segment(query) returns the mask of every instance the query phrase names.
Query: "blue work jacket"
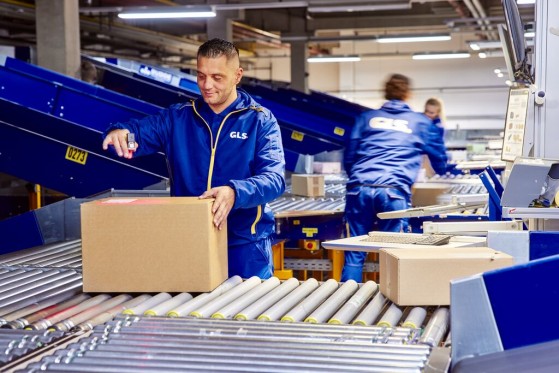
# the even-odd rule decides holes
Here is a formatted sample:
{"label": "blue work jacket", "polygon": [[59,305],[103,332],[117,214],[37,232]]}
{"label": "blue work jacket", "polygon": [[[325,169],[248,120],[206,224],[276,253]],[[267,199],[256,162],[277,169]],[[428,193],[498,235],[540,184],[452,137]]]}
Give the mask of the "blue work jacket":
{"label": "blue work jacket", "polygon": [[103,136],[116,129],[127,129],[134,134],[138,146],[135,156],[140,156],[160,152],[166,153],[171,181],[171,196],[198,196],[213,187],[230,186],[235,190],[235,203],[228,217],[228,245],[232,246],[259,241],[270,236],[274,231],[275,224],[273,215],[266,203],[281,195],[285,189],[284,169],[285,163],[280,131],[277,121],[271,112],[257,103],[244,91],[238,90],[238,99],[221,113],[215,114],[201,98],[185,104],[176,104],[154,115],[139,119],[133,119],[125,123],[116,123],[109,126]]}
{"label": "blue work jacket", "polygon": [[433,169],[439,174],[445,174],[447,157],[441,130],[433,121],[423,114],[412,111],[410,107],[402,101],[392,100],[385,103],[380,109],[368,111],[358,117],[354,126],[344,154],[344,166],[349,176],[348,189],[360,185],[384,185],[399,188],[409,195],[422,163],[422,155],[426,154],[429,158]]}

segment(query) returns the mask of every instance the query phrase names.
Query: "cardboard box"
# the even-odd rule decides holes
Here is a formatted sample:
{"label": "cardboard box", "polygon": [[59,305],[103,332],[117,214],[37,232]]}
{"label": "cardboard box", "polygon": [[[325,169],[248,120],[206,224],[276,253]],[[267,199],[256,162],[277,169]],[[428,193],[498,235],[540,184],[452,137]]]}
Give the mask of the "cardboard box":
{"label": "cardboard box", "polygon": [[380,290],[387,297],[400,306],[441,305],[450,305],[450,280],[513,265],[513,256],[485,247],[451,248],[426,247],[414,249],[381,249],[379,257],[380,271]]}
{"label": "cardboard box", "polygon": [[341,173],[341,162],[314,162],[313,165],[313,172],[319,174],[337,174]]}
{"label": "cardboard box", "polygon": [[412,206],[417,207],[428,206],[440,204],[438,197],[444,194],[448,191],[450,186],[448,184],[438,183],[415,183],[412,188]]}
{"label": "cardboard box", "polygon": [[213,226],[211,208],[213,200],[200,200],[195,197],[144,197],[140,198],[107,198],[81,204],[82,255],[83,259],[83,284],[84,292],[205,292],[213,289],[228,278],[227,249],[227,229],[218,230]]}
{"label": "cardboard box", "polygon": [[324,175],[322,175],[293,174],[291,178],[291,190],[292,194],[311,197],[317,197],[325,195],[324,179]]}

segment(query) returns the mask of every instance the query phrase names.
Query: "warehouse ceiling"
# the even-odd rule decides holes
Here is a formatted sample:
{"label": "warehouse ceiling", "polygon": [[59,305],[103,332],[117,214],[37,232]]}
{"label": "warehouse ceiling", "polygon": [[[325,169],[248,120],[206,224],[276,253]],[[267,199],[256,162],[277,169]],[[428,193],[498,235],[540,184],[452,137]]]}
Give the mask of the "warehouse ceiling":
{"label": "warehouse ceiling", "polygon": [[[238,0],[187,1],[183,0],[80,0],[80,23],[82,52],[90,55],[135,58],[185,67],[191,66],[197,46],[209,37],[215,36],[215,30],[223,30],[225,22],[232,22],[232,39],[242,50],[242,56],[247,59],[273,55],[288,55],[291,42],[305,42],[310,54],[335,54],[341,43],[370,41],[371,49],[360,48],[360,52],[372,58],[398,53],[412,53],[418,51],[427,52],[425,44],[386,50],[374,45],[373,41],[383,35],[451,33],[454,44],[429,44],[430,49],[450,49],[454,51],[468,49],[466,42],[473,40],[498,40],[497,25],[504,22],[501,0],[448,0],[444,1],[418,0],[311,0],[304,1]],[[35,41],[35,12],[34,1],[16,0],[0,0],[0,45],[33,45]],[[121,20],[116,14],[123,8],[138,6],[155,7],[174,7],[186,5],[213,5],[218,16],[211,19],[139,20]],[[534,5],[520,6],[523,21],[528,24],[534,21]]]}

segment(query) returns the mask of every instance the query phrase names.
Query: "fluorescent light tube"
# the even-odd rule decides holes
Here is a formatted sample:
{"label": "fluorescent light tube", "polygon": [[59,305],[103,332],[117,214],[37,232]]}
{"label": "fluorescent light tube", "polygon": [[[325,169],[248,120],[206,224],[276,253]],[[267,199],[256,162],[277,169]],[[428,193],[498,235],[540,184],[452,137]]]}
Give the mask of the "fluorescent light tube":
{"label": "fluorescent light tube", "polygon": [[434,53],[414,54],[411,59],[418,60],[442,59],[454,59],[469,58],[470,54],[466,52],[461,52],[457,53]]}
{"label": "fluorescent light tube", "polygon": [[312,63],[316,63],[337,62],[358,62],[362,59],[361,58],[357,56],[314,56],[316,57],[311,57],[307,58],[307,62]]}
{"label": "fluorescent light tube", "polygon": [[215,17],[216,13],[213,8],[204,6],[179,6],[175,7],[150,7],[128,8],[117,14],[120,19],[152,19],[185,18],[208,18]]}
{"label": "fluorescent light tube", "polygon": [[442,41],[446,41],[451,40],[451,35],[409,35],[403,36],[405,35],[399,36],[395,35],[393,36],[383,36],[377,37],[376,41],[379,43],[394,43],[417,42],[423,42]]}

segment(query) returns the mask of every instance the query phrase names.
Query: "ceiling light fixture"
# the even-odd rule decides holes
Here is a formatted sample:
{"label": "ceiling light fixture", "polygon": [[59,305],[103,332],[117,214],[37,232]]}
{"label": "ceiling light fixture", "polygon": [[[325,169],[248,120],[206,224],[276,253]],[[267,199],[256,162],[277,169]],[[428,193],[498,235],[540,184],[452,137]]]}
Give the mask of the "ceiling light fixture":
{"label": "ceiling light fixture", "polygon": [[381,36],[377,37],[376,40],[379,43],[394,43],[417,42],[423,42],[442,41],[446,41],[451,40],[451,36],[448,34],[435,34],[431,35],[403,35]]}
{"label": "ceiling light fixture", "polygon": [[343,12],[349,12],[372,11],[395,10],[410,9],[411,5],[409,1],[402,1],[395,3],[394,1],[390,2],[387,1],[387,3],[383,4],[356,5],[346,4],[342,5],[324,6],[308,6],[307,10],[311,13],[320,13]]}
{"label": "ceiling light fixture", "polygon": [[118,17],[124,19],[152,19],[175,18],[208,18],[215,17],[216,15],[215,9],[209,6],[178,6],[174,7],[149,7],[123,8],[122,12],[118,13]]}
{"label": "ceiling light fixture", "polygon": [[453,52],[449,53],[422,53],[414,54],[411,59],[418,60],[422,60],[443,59],[457,59],[468,58],[470,57],[470,53],[466,52]]}
{"label": "ceiling light fixture", "polygon": [[472,41],[468,42],[470,48],[475,51],[490,49],[500,49],[502,46],[500,41],[495,41],[484,40],[480,41]]}
{"label": "ceiling light fixture", "polygon": [[517,0],[517,4],[522,5],[531,4],[535,4],[535,0]]}
{"label": "ceiling light fixture", "polygon": [[311,57],[307,58],[307,62],[312,63],[317,63],[338,62],[358,62],[362,59],[358,56],[313,56],[315,57]]}

